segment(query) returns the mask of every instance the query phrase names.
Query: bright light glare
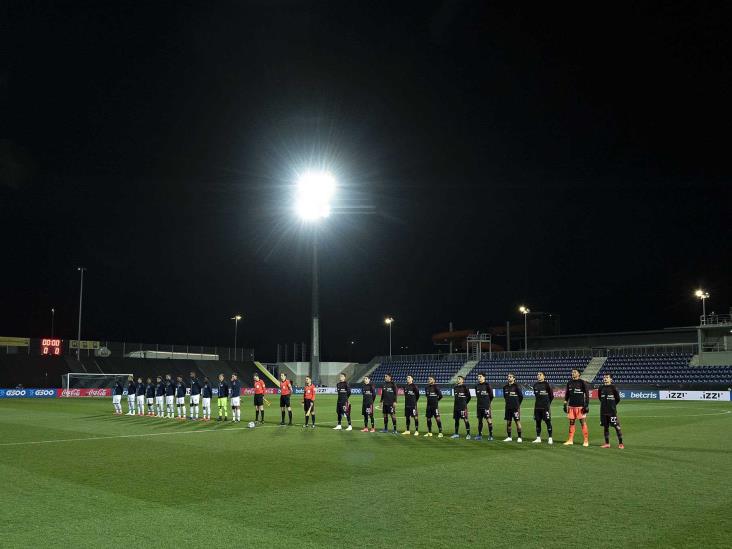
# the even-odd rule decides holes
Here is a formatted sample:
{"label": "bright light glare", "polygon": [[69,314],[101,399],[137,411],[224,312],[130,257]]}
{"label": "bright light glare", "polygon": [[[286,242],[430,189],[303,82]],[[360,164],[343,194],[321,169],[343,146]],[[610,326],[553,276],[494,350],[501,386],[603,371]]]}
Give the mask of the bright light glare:
{"label": "bright light glare", "polygon": [[389,325],[393,323],[394,322],[394,318],[392,317],[388,317],[384,319],[384,323],[387,325]]}
{"label": "bright light glare", "polygon": [[695,293],[695,296],[701,299],[704,299],[709,298],[709,293],[701,289],[697,289]]}
{"label": "bright light glare", "polygon": [[520,305],[519,310],[522,314],[526,314],[530,313],[530,309],[524,306],[521,306]]}
{"label": "bright light glare", "polygon": [[301,175],[297,181],[296,204],[296,210],[300,218],[307,221],[312,221],[327,217],[330,215],[330,202],[335,192],[335,178],[328,172],[308,172]]}

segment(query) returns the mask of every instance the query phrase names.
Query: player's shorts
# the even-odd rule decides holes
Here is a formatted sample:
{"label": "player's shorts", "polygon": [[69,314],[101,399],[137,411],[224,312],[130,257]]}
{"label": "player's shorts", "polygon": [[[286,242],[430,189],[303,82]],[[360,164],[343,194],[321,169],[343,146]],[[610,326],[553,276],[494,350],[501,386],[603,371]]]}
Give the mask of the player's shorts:
{"label": "player's shorts", "polygon": [[176,397],[176,404],[179,405],[185,405],[185,397]]}
{"label": "player's shorts", "polygon": [[113,404],[120,404],[121,402],[121,395],[113,395]]}
{"label": "player's shorts", "polygon": [[156,395],[155,400],[156,405],[161,407],[164,405],[164,401],[165,397],[163,396],[157,396]]}
{"label": "player's shorts", "polygon": [[217,399],[217,403],[219,407],[226,407],[228,403],[228,398],[226,397],[218,397]]}
{"label": "player's shorts", "polygon": [[290,395],[280,395],[280,407],[290,407]]}
{"label": "player's shorts", "polygon": [[373,415],[374,411],[374,407],[372,402],[371,404],[363,404],[362,407],[362,415]]}
{"label": "player's shorts", "polygon": [[313,400],[308,399],[304,399],[304,403],[303,407],[306,414],[309,410],[312,414],[315,410],[315,405]]}
{"label": "player's shorts", "polygon": [[477,417],[480,419],[491,419],[492,417],[492,412],[491,408],[478,408],[477,411]]}
{"label": "player's shorts", "polygon": [[439,408],[427,407],[426,412],[426,417],[429,418],[433,418],[431,417],[437,418],[435,419],[440,418],[440,413]]}
{"label": "player's shorts", "polygon": [[538,408],[534,408],[534,421],[551,421],[551,415],[550,410]]}
{"label": "player's shorts", "polygon": [[167,405],[173,405],[175,397],[172,395],[166,395],[165,397],[165,401]]}
{"label": "player's shorts", "polygon": [[207,409],[210,408],[211,400],[211,398],[209,397],[205,397],[202,399],[203,405],[203,407]]}
{"label": "player's shorts", "polygon": [[338,402],[336,408],[336,410],[337,414],[341,413],[346,415],[350,414],[351,406],[349,401],[344,401],[346,402]]}
{"label": "player's shorts", "polygon": [[584,409],[581,407],[575,407],[573,406],[568,408],[568,417],[570,420],[581,419],[586,419],[586,414],[582,410]]}
{"label": "player's shorts", "polygon": [[133,403],[134,403],[136,397],[133,393],[133,395],[129,395],[129,393],[127,396],[128,402]]}
{"label": "player's shorts", "polygon": [[239,407],[240,405],[240,397],[238,396],[234,397],[232,397],[230,398],[232,407]]}
{"label": "player's shorts", "polygon": [[504,418],[506,421],[510,421],[514,420],[516,421],[520,421],[520,410],[518,409],[512,409],[506,408],[504,414]]}
{"label": "player's shorts", "polygon": [[147,404],[150,408],[151,407],[154,405],[154,397],[147,397]]}
{"label": "player's shorts", "polygon": [[462,419],[467,420],[469,416],[468,414],[468,410],[466,409],[455,409],[453,415],[453,419]]}
{"label": "player's shorts", "polygon": [[136,397],[138,407],[142,408],[144,406],[145,402],[145,396],[143,395],[138,395],[137,398]]}
{"label": "player's shorts", "polygon": [[619,417],[615,416],[605,415],[601,415],[601,426],[606,427],[615,426],[620,427]]}
{"label": "player's shorts", "polygon": [[198,405],[200,401],[200,394],[196,394],[198,395],[190,395],[190,404],[193,405]]}
{"label": "player's shorts", "polygon": [[418,411],[416,407],[405,407],[405,412],[404,417],[418,417]]}
{"label": "player's shorts", "polygon": [[262,394],[255,394],[254,397],[254,405],[257,406],[261,406],[263,405],[264,395]]}
{"label": "player's shorts", "polygon": [[394,414],[395,413],[395,409],[394,405],[390,405],[384,404],[382,402],[382,410],[383,414],[388,415]]}

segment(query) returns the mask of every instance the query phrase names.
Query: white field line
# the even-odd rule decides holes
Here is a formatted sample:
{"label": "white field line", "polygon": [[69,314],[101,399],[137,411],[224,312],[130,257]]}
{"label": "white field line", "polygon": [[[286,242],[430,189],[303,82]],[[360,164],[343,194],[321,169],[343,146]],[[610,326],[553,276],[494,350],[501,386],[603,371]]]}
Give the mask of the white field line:
{"label": "white field line", "polygon": [[[135,438],[174,435],[205,433],[217,433],[244,430],[251,430],[247,427],[234,427],[214,430],[198,430],[176,431],[157,433],[147,433],[93,437],[88,437],[64,439],[56,439],[36,441],[32,441],[0,443],[0,447],[12,446],[33,445],[70,442],[119,439],[126,438]],[[637,418],[660,418],[691,417],[724,415],[731,414],[732,411],[727,410],[726,411],[698,414],[668,415],[630,415],[624,417]],[[279,427],[275,425],[260,425],[254,430],[266,427]],[[321,428],[329,427],[333,424],[320,424]],[[354,432],[360,431],[355,428]]]}

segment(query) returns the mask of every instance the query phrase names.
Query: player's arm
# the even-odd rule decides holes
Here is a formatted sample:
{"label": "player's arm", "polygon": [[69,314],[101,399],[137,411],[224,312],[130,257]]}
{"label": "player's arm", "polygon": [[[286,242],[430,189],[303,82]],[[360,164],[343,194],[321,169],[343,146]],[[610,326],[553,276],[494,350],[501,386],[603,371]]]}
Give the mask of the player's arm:
{"label": "player's arm", "polygon": [[590,398],[590,387],[588,383],[584,381],[583,385],[584,393],[584,403],[585,413],[589,412]]}
{"label": "player's arm", "polygon": [[465,389],[466,395],[466,407],[469,403],[471,399],[471,396],[469,388],[466,387]]}
{"label": "player's arm", "polygon": [[351,389],[349,384],[347,384],[347,398],[350,398],[351,394]]}
{"label": "player's arm", "polygon": [[613,386],[613,391],[615,398],[616,404],[620,402],[621,398],[620,394],[616,387]]}
{"label": "player's arm", "polygon": [[524,398],[523,391],[523,389],[519,386],[518,396],[519,406],[520,407]]}
{"label": "player's arm", "polygon": [[415,394],[415,402],[419,400],[420,396],[419,388],[415,386],[416,389]]}
{"label": "player's arm", "polygon": [[438,403],[443,397],[443,395],[441,390],[438,386],[436,389],[437,393]]}
{"label": "player's arm", "polygon": [[550,406],[554,398],[554,393],[553,389],[549,383],[547,383],[547,389],[549,401]]}

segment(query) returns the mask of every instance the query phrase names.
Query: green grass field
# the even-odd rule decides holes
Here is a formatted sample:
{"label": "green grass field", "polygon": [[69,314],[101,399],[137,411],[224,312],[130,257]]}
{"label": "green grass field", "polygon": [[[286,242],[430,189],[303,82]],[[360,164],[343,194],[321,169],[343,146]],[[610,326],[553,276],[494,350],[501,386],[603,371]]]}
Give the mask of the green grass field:
{"label": "green grass field", "polygon": [[[217,545],[251,547],[441,547],[445,546],[618,547],[730,547],[731,516],[729,479],[732,474],[732,407],[731,403],[626,401],[619,405],[627,449],[611,449],[598,448],[603,439],[595,405],[590,416],[591,448],[531,445],[534,434],[530,400],[525,403],[524,444],[471,441],[333,431],[335,400],[318,396],[319,429],[302,430],[302,411],[295,407],[297,427],[279,427],[279,408],[269,407],[265,425],[250,431],[245,425],[254,415],[250,397],[241,399],[245,405],[241,424],[192,422],[112,415],[111,399],[0,400],[0,547],[51,545],[107,547],[129,544],[146,547]],[[565,441],[567,423],[558,404],[554,409],[555,441]],[[505,435],[503,421],[496,422],[496,435]],[[444,399],[442,409],[447,418],[452,403]],[[447,420],[445,433],[452,433],[452,421]],[[360,410],[360,397],[354,397],[354,409]],[[354,426],[362,427],[361,417],[355,417]],[[503,418],[500,404],[493,412]]]}

